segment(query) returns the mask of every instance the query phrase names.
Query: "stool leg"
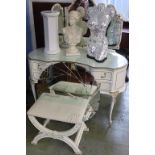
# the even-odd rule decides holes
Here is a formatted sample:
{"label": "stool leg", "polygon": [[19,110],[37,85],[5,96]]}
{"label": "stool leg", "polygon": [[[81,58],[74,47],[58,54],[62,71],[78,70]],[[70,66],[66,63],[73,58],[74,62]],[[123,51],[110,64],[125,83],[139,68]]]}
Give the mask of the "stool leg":
{"label": "stool leg", "polygon": [[89,131],[89,129],[84,122],[85,129],[84,127],[84,131]]}
{"label": "stool leg", "polygon": [[35,144],[35,146],[38,142],[40,140],[47,137],[45,133],[43,133],[39,132],[37,136],[35,136],[31,143],[31,144]]}
{"label": "stool leg", "polygon": [[86,126],[84,122],[83,122],[81,127],[77,134],[76,138],[75,139],[75,143],[78,147],[80,142],[81,141],[82,135],[84,131],[89,131],[89,130]]}
{"label": "stool leg", "polygon": [[39,140],[43,139],[44,138],[50,138],[60,140],[64,142],[70,146],[76,154],[82,154],[82,153],[78,147],[73,140],[72,141],[69,137],[56,134],[41,133],[41,131],[32,141],[31,143],[33,144],[37,144]]}
{"label": "stool leg", "polygon": [[74,142],[68,137],[63,137],[63,140],[61,139],[63,141],[69,145],[73,150],[75,153],[81,155],[79,154],[83,154],[82,153],[78,147],[75,143],[76,142]]}
{"label": "stool leg", "polygon": [[48,119],[46,119],[43,125],[44,127],[48,126],[46,125],[51,121]]}
{"label": "stool leg", "polygon": [[[54,131],[50,129],[48,129],[45,127],[49,121],[48,119],[46,120],[45,121],[43,125],[40,124],[34,116],[28,116],[32,124],[40,131],[37,135],[32,141],[31,143],[33,144],[37,144],[39,140],[43,139],[44,138],[51,138],[60,140],[64,142],[70,146],[76,154],[82,154],[82,153],[78,147],[78,146],[74,141],[69,138],[69,136],[70,136],[77,132],[80,132],[78,138],[77,143],[79,144],[80,141],[82,136],[83,130],[87,129],[85,124],[83,123],[77,124],[76,123],[74,127],[69,130],[68,130],[64,132],[60,132]],[[81,134],[81,138],[80,136]]]}

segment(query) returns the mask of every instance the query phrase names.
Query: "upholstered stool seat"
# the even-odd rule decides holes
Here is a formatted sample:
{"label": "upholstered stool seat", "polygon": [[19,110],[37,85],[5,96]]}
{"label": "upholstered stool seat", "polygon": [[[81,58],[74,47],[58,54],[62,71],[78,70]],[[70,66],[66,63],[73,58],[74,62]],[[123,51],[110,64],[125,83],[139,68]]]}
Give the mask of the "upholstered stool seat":
{"label": "upholstered stool seat", "polygon": [[80,123],[83,121],[83,117],[86,111],[88,104],[88,100],[80,98],[67,96],[59,95],[53,95],[49,93],[43,93],[41,96],[30,109],[28,112],[28,115],[31,116],[31,115],[34,116],[43,118],[48,119],[64,122],[69,123]]}
{"label": "upholstered stool seat", "polygon": [[[33,105],[29,110],[27,113],[30,120],[33,125],[40,131],[37,136],[33,139],[32,143],[36,145],[38,141],[43,138],[52,138],[60,140],[66,143],[73,149],[76,154],[80,154],[82,153],[78,147],[81,139],[82,137],[83,131],[88,131],[88,129],[85,124],[84,122],[87,116],[86,112],[89,106],[89,100],[78,97],[74,97],[68,96],[58,95],[50,93],[43,93]],[[46,127],[50,120],[52,121],[53,120],[62,122],[75,124],[74,127],[66,131],[54,131]],[[38,117],[46,119],[43,125],[37,119],[37,117]],[[77,133],[75,140],[76,141],[74,141],[68,137],[72,135],[76,133]]]}

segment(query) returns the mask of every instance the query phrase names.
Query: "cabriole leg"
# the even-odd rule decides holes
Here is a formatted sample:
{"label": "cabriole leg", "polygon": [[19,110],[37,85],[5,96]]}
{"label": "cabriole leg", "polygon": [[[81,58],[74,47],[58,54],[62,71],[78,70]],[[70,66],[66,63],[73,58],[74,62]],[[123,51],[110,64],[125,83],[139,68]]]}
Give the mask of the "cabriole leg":
{"label": "cabriole leg", "polygon": [[30,79],[31,88],[32,90],[33,96],[36,102],[36,96],[35,83]]}
{"label": "cabriole leg", "polygon": [[116,102],[116,98],[118,94],[118,92],[113,92],[112,94],[111,92],[112,99],[111,106],[110,106],[109,119],[109,124],[111,127],[112,123],[112,114],[114,106]]}

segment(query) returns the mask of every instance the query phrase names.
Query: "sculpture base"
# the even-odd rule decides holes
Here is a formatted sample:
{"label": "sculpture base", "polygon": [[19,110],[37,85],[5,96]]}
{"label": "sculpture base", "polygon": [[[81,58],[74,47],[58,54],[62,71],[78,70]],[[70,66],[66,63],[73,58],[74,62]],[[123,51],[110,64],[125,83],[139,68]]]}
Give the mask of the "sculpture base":
{"label": "sculpture base", "polygon": [[100,60],[100,61],[95,59],[95,58],[88,55],[87,56],[88,58],[93,59],[97,62],[100,63],[104,62],[107,58],[107,57],[102,60]]}
{"label": "sculpture base", "polygon": [[100,61],[95,59],[96,62],[100,63],[104,62],[107,58],[108,57],[104,58],[105,59],[101,60]]}
{"label": "sculpture base", "polygon": [[87,57],[91,59],[94,59],[94,57],[90,56],[87,54]]}
{"label": "sculpture base", "polygon": [[78,48],[75,47],[77,46],[72,46],[66,49],[66,56],[80,56],[80,50],[79,52]]}
{"label": "sculpture base", "polygon": [[66,51],[66,56],[80,56],[80,52],[73,53],[67,52]]}

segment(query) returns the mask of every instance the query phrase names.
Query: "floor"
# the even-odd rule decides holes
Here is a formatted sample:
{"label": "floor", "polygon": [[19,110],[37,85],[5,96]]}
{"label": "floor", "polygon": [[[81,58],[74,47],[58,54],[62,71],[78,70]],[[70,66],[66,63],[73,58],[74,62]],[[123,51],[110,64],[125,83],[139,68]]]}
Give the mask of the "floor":
{"label": "floor", "polygon": [[[79,147],[83,153],[83,155],[129,155],[129,97],[128,99],[129,94],[128,85],[127,86],[126,91],[118,96],[116,104],[114,108],[113,115],[113,123],[111,127],[112,128],[109,128],[108,123],[108,115],[111,98],[108,96],[102,95],[101,97],[100,106],[99,110],[93,118],[86,123],[90,130],[89,132],[84,132],[82,139],[80,143]],[[27,149],[27,155],[74,155],[74,154],[71,148],[69,147],[64,143],[57,140],[49,139],[42,139],[37,145],[33,145],[32,146],[31,141],[33,138],[38,132],[31,124],[27,118],[27,143],[26,141]],[[65,125],[62,127],[58,122],[51,124],[48,125],[50,126],[54,125],[52,126],[59,128],[66,128],[69,126]]]}

